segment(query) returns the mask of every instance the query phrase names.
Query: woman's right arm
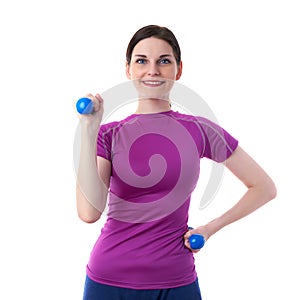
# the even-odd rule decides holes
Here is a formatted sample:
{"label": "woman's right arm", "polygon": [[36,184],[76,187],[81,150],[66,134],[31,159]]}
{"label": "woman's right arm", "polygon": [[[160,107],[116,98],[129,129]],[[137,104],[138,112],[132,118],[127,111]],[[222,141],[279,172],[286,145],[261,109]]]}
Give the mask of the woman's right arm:
{"label": "woman's right arm", "polygon": [[79,164],[77,173],[76,194],[77,211],[80,219],[85,222],[90,223],[96,222],[100,217],[106,206],[107,196],[111,171],[111,162],[101,157],[98,157],[96,153],[97,145],[97,139],[99,130],[99,126],[102,119],[103,111],[103,101],[99,94],[95,96],[90,94],[86,96],[94,102],[94,113],[87,115],[80,115],[81,140],[80,151]]}

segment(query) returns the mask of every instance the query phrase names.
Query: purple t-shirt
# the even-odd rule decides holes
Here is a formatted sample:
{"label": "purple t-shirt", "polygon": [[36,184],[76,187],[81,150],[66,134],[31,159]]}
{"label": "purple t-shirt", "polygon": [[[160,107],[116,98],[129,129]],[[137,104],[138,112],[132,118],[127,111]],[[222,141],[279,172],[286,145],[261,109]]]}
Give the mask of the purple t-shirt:
{"label": "purple t-shirt", "polygon": [[109,190],[107,220],[91,253],[87,268],[87,275],[93,280],[100,283],[114,286],[137,289],[159,289],[176,287],[191,284],[197,277],[194,261],[193,253],[184,246],[183,236],[187,230],[188,216],[191,195],[198,181],[200,170],[200,159],[204,157],[220,162],[225,161],[237,147],[239,142],[218,125],[205,118],[182,114],[171,110],[167,112],[150,114],[134,114],[121,121],[101,125],[98,137],[97,154],[112,162],[112,171]]}

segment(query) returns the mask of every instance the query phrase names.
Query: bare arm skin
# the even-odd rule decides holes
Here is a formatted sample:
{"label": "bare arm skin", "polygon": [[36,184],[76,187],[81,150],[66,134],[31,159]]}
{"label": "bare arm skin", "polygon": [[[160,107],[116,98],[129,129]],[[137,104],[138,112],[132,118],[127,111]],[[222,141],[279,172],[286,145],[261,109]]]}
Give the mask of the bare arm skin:
{"label": "bare arm skin", "polygon": [[[93,223],[100,219],[101,215],[105,208],[106,204],[108,190],[110,177],[111,173],[111,162],[101,157],[97,157],[97,161],[93,167],[89,171],[89,179],[90,181],[92,176],[94,182],[84,183],[83,184],[82,180],[77,180],[76,191],[76,196],[77,210],[79,218],[83,221],[87,223]],[[90,189],[89,191],[85,192],[83,191],[88,189]],[[85,171],[81,170],[81,175]],[[84,184],[85,188],[81,188]]]}
{"label": "bare arm skin", "polygon": [[106,206],[107,196],[111,171],[111,163],[107,160],[101,157],[97,157],[96,150],[98,132],[103,113],[103,101],[99,94],[95,96],[88,94],[87,96],[94,102],[94,113],[87,115],[80,115],[81,139],[79,165],[77,174],[76,193],[76,202],[78,215],[81,220],[88,223],[96,222],[100,217]]}
{"label": "bare arm skin", "polygon": [[225,165],[236,177],[244,183],[247,188],[246,192],[238,202],[233,207],[217,218],[205,225],[189,231],[184,235],[186,247],[190,248],[189,246],[188,239],[191,234],[196,233],[202,234],[206,241],[214,234],[224,227],[250,214],[268,202],[276,197],[276,188],[274,183],[270,177],[266,173],[239,145],[238,147],[230,157],[226,160]]}

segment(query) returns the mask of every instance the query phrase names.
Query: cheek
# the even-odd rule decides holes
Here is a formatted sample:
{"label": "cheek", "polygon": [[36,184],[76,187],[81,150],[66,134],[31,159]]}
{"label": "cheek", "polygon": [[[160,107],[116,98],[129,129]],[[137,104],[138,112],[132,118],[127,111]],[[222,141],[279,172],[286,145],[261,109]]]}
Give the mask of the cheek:
{"label": "cheek", "polygon": [[143,74],[143,69],[138,67],[130,67],[129,70],[130,74],[132,79],[135,79],[139,77]]}
{"label": "cheek", "polygon": [[178,71],[177,68],[173,68],[173,67],[171,68],[167,70],[166,69],[164,74],[162,71],[162,75],[163,73],[167,79],[168,78],[174,80],[177,78]]}

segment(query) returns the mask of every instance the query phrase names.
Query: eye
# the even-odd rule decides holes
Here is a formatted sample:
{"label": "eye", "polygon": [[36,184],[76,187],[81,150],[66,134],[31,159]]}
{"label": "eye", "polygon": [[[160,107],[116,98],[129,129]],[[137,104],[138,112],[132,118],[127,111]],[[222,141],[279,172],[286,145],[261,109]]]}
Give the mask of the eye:
{"label": "eye", "polygon": [[142,58],[140,58],[136,60],[136,63],[141,64],[145,64],[146,62],[146,60]]}
{"label": "eye", "polygon": [[160,62],[158,63],[163,64],[169,64],[172,62],[168,59],[164,58],[158,61]]}

